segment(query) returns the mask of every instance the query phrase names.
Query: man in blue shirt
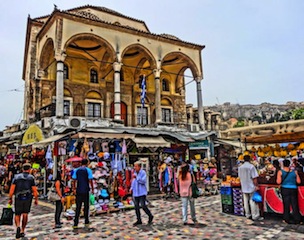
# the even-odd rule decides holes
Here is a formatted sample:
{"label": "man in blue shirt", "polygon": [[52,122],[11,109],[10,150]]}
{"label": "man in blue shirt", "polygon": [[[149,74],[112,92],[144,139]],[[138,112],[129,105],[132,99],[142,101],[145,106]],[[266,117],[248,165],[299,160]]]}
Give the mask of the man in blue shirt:
{"label": "man in blue shirt", "polygon": [[87,159],[83,159],[82,162],[82,166],[74,170],[72,177],[74,181],[73,182],[73,191],[76,197],[76,211],[75,215],[73,228],[76,229],[78,228],[79,218],[82,205],[83,202],[84,204],[84,211],[85,223],[85,227],[88,227],[89,223],[89,202],[90,186],[91,184],[91,189],[93,193],[93,177],[92,170],[87,167],[88,161]]}
{"label": "man in blue shirt", "polygon": [[136,226],[142,224],[141,216],[140,211],[140,205],[142,208],[148,216],[149,217],[148,224],[151,224],[153,220],[153,216],[150,211],[146,205],[146,200],[147,190],[146,183],[147,185],[146,177],[147,179],[146,172],[142,169],[141,168],[141,163],[138,161],[134,163],[134,170],[135,170],[131,187],[131,191],[132,191],[137,219],[137,221],[132,225]]}

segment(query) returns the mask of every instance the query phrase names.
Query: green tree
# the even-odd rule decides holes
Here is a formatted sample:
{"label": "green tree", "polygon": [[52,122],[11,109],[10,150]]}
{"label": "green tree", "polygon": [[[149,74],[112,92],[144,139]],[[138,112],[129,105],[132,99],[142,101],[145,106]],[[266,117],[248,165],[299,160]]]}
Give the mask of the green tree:
{"label": "green tree", "polygon": [[300,119],[304,119],[304,108],[299,108],[301,109],[296,109],[292,110],[292,119],[296,120]]}

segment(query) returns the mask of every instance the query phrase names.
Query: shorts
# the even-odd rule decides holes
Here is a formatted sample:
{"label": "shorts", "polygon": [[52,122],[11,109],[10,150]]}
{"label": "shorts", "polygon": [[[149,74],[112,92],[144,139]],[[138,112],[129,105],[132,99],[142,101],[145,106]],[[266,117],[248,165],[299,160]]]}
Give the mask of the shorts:
{"label": "shorts", "polygon": [[26,200],[20,200],[16,198],[15,199],[15,215],[21,215],[23,213],[29,213],[31,208],[32,201],[32,197]]}

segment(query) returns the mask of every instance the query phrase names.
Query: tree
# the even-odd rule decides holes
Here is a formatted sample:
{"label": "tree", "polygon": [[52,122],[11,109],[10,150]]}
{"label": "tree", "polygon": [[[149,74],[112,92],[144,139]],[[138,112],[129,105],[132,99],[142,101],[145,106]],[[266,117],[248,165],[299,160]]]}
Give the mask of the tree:
{"label": "tree", "polygon": [[301,109],[296,109],[292,110],[292,119],[296,120],[300,119],[304,119],[304,108],[299,108]]}

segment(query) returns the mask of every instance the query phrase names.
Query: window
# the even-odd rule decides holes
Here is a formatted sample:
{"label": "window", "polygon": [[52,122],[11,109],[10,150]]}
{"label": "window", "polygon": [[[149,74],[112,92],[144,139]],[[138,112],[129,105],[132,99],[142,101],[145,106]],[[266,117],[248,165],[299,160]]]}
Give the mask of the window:
{"label": "window", "polygon": [[171,117],[171,109],[166,108],[162,108],[162,121],[165,122],[170,123],[172,118]]}
{"label": "window", "polygon": [[100,103],[88,102],[88,117],[101,117],[101,105]]}
{"label": "window", "polygon": [[137,124],[140,125],[147,125],[148,123],[148,109],[149,108],[145,107],[138,106],[137,109]]}
{"label": "window", "polygon": [[169,84],[167,79],[163,79],[162,82],[162,91],[169,91]]}
{"label": "window", "polygon": [[69,69],[67,64],[64,64],[63,75],[64,80],[69,79]]}
{"label": "window", "polygon": [[64,116],[70,116],[70,101],[68,100],[64,100],[64,109],[63,110]]}
{"label": "window", "polygon": [[90,82],[93,83],[98,83],[98,74],[96,70],[92,69],[91,68],[90,75]]}

